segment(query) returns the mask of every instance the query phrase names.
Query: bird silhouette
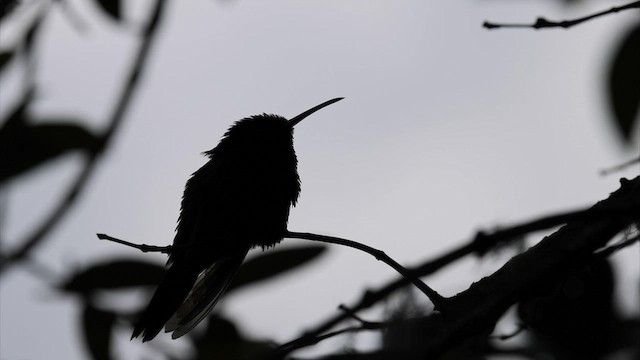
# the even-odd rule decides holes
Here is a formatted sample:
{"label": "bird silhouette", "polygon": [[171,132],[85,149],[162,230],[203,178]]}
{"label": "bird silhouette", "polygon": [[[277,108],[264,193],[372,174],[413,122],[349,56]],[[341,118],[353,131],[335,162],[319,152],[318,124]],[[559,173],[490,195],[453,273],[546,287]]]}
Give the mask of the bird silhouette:
{"label": "bird silhouette", "polygon": [[141,336],[143,343],[152,339],[164,328],[175,339],[189,332],[211,311],[229,285],[250,249],[259,246],[265,249],[281,241],[286,233],[290,207],[295,205],[301,189],[300,179],[297,170],[297,160],[293,145],[293,127],[311,114],[343,98],[335,98],[314,107],[289,120],[277,115],[261,114],[242,119],[232,125],[215,148],[203,153],[211,159],[192,175],[186,184],[181,204],[181,210],[170,256],[168,262],[169,267],[154,294],[149,304],[137,322],[131,339]]}

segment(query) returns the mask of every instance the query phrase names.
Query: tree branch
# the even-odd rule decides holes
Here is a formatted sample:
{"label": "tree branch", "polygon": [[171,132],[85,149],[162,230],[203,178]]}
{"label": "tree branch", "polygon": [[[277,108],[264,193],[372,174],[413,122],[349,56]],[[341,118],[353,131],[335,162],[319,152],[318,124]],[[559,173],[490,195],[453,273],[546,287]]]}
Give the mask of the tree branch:
{"label": "tree branch", "polygon": [[511,306],[519,301],[545,293],[549,283],[555,282],[558,277],[576,267],[592,261],[595,251],[606,245],[613,237],[639,220],[640,208],[640,176],[631,181],[622,178],[620,189],[611,194],[608,199],[601,201],[593,206],[595,212],[606,212],[610,209],[625,208],[627,215],[588,221],[572,221],[525,252],[514,257],[495,273],[473,284],[470,288],[455,296],[450,298],[454,311],[441,315],[442,324],[433,333],[424,335],[429,341],[424,355],[429,358],[439,356],[466,339],[490,332],[499,318]]}
{"label": "tree branch", "polygon": [[[589,209],[569,212],[545,217],[508,228],[503,229],[487,235],[481,232],[470,242],[446,254],[412,269],[407,270],[421,277],[428,275],[448,264],[471,253],[482,254],[488,249],[489,244],[495,245],[508,240],[514,236],[519,236],[527,233],[552,227],[569,222],[576,226],[583,226],[588,230],[596,224],[614,222],[624,218],[626,223],[640,220],[637,215],[640,210],[640,177],[633,180],[620,179],[621,189],[612,194],[610,198],[605,200]],[[405,278],[400,278],[376,290],[369,290],[365,292],[359,302],[349,308],[354,313],[372,306],[392,293],[408,284]],[[341,312],[326,320],[312,329],[306,331],[297,339],[288,343],[302,344],[310,342],[314,338],[321,336],[338,324],[350,318],[349,314]],[[276,351],[280,352],[280,355],[289,353],[286,348],[279,347]],[[535,272],[535,260],[530,270],[524,269],[523,271]],[[565,236],[556,242],[568,241],[571,237]]]}
{"label": "tree branch", "polygon": [[640,1],[636,1],[625,5],[617,7],[613,7],[608,10],[603,11],[579,18],[571,20],[557,21],[550,21],[543,17],[539,17],[534,24],[502,24],[485,21],[482,26],[489,30],[501,28],[530,28],[534,29],[551,28],[568,28],[599,17],[617,12],[634,8],[640,8]]}

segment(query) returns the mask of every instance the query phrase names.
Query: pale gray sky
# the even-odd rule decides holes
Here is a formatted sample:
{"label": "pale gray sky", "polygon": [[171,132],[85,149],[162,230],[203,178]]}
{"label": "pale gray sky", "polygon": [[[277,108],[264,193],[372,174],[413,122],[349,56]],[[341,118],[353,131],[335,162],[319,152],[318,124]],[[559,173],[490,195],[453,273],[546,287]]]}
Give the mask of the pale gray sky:
{"label": "pale gray sky", "polygon": [[[589,2],[587,6],[564,8],[554,3],[465,1],[376,0],[240,1],[182,0],[170,4],[142,84],[123,126],[73,211],[32,256],[59,276],[91,263],[117,256],[142,257],[164,261],[162,256],[145,254],[94,238],[97,231],[147,244],[168,245],[172,240],[184,183],[205,160],[199,153],[214,147],[231,122],[262,111],[289,117],[338,95],[347,98],[317,113],[296,128],[295,142],[302,182],[301,200],[291,214],[288,228],[350,238],[381,249],[407,266],[436,256],[474,234],[479,229],[521,221],[553,212],[587,206],[616,190],[619,176],[637,177],[637,168],[604,178],[597,171],[629,159],[640,146],[624,151],[616,142],[604,96],[606,67],[616,41],[633,19],[632,13],[605,17],[568,30],[483,30],[482,21],[531,22],[541,14],[553,19],[573,18],[620,2]],[[87,23],[87,30],[79,34],[59,11],[51,12],[39,44],[39,114],[75,115],[97,129],[106,122],[135,50],[136,38],[101,14],[91,3],[77,0],[69,2]],[[350,249],[332,248],[323,259],[295,274],[227,297],[218,306],[252,335],[286,342],[317,321],[335,312],[338,304],[356,301],[366,287],[377,287],[396,276],[392,270],[368,256]],[[0,296],[0,359],[85,359],[74,299],[56,296],[31,275],[17,268],[3,277]],[[57,198],[80,168],[77,156],[68,156],[10,183],[4,202],[2,234],[6,241],[19,238],[55,204]],[[499,266],[509,254],[495,262],[466,260],[425,280],[444,295],[454,295]],[[625,311],[638,313],[638,245],[615,256],[617,273],[625,292],[620,298]],[[136,359],[146,351],[125,336],[117,340],[119,359]],[[3,79],[2,108],[17,96],[9,79]],[[316,347],[322,352],[340,344],[340,340]]]}

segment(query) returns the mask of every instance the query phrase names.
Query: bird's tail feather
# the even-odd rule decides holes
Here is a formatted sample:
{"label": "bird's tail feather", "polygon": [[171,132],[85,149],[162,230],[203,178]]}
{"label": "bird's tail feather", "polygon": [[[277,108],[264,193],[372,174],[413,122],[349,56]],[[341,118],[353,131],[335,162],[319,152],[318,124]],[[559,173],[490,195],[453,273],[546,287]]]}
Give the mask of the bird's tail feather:
{"label": "bird's tail feather", "polygon": [[132,339],[142,335],[144,342],[152,340],[158,334],[165,324],[182,304],[196,281],[198,274],[193,270],[174,264],[165,274],[160,284],[156,290],[148,306],[141,317],[138,321],[133,332]]}
{"label": "bird's tail feather", "polygon": [[241,265],[248,252],[248,249],[225,257],[217,261],[198,276],[194,286],[184,302],[168,321],[165,327],[165,332],[172,332],[172,338],[176,339],[187,333],[206,317],[213,308],[228,287]]}

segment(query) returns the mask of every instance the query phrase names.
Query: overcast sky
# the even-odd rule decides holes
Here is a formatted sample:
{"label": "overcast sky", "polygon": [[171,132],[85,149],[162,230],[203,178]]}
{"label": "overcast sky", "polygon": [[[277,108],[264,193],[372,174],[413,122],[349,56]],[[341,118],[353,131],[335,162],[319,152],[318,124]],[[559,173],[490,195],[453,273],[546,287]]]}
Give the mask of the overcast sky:
{"label": "overcast sky", "polygon": [[[590,2],[585,7],[563,7],[553,2],[518,2],[391,0],[314,0],[242,1],[183,0],[170,3],[141,86],[123,125],[73,210],[32,256],[59,277],[99,260],[125,256],[165,261],[162,255],[142,253],[94,238],[97,232],[155,245],[171,244],[185,180],[207,160],[200,153],[215,146],[232,121],[264,111],[290,117],[333,97],[345,99],[318,112],[296,127],[295,142],[303,188],[298,207],[292,210],[288,229],[346,237],[380,249],[407,266],[434,257],[464,241],[480,229],[522,221],[541,215],[589,206],[618,188],[618,177],[637,177],[637,167],[603,178],[599,170],[631,159],[640,147],[636,130],[635,146],[624,151],[610,125],[605,95],[605,74],[613,48],[636,14],[624,13],[601,18],[569,30],[484,30],[482,21],[531,22],[541,14],[553,19],[574,18],[621,2]],[[39,42],[37,114],[73,115],[98,130],[105,125],[136,49],[137,38],[85,1],[69,1],[87,27],[80,33],[59,10],[50,12]],[[391,268],[351,249],[332,248],[322,260],[295,273],[227,297],[217,306],[252,335],[285,342],[335,311],[338,304],[356,301],[366,287],[378,287],[396,276]],[[0,359],[82,359],[86,356],[79,340],[78,309],[73,299],[54,295],[32,274],[17,268],[3,276],[0,288]],[[81,167],[80,156],[70,155],[19,178],[3,192],[2,237],[10,245],[46,215]],[[444,295],[453,295],[499,267],[512,253],[500,258],[462,261],[425,280]],[[614,255],[623,311],[638,313],[638,245]],[[16,76],[3,78],[1,114],[17,96]],[[135,359],[147,350],[134,343],[119,358]],[[128,336],[123,330],[117,346],[125,346]],[[338,341],[317,347],[322,351],[342,343]],[[145,8],[131,5],[135,19]],[[302,240],[286,240],[283,246],[302,244]]]}

